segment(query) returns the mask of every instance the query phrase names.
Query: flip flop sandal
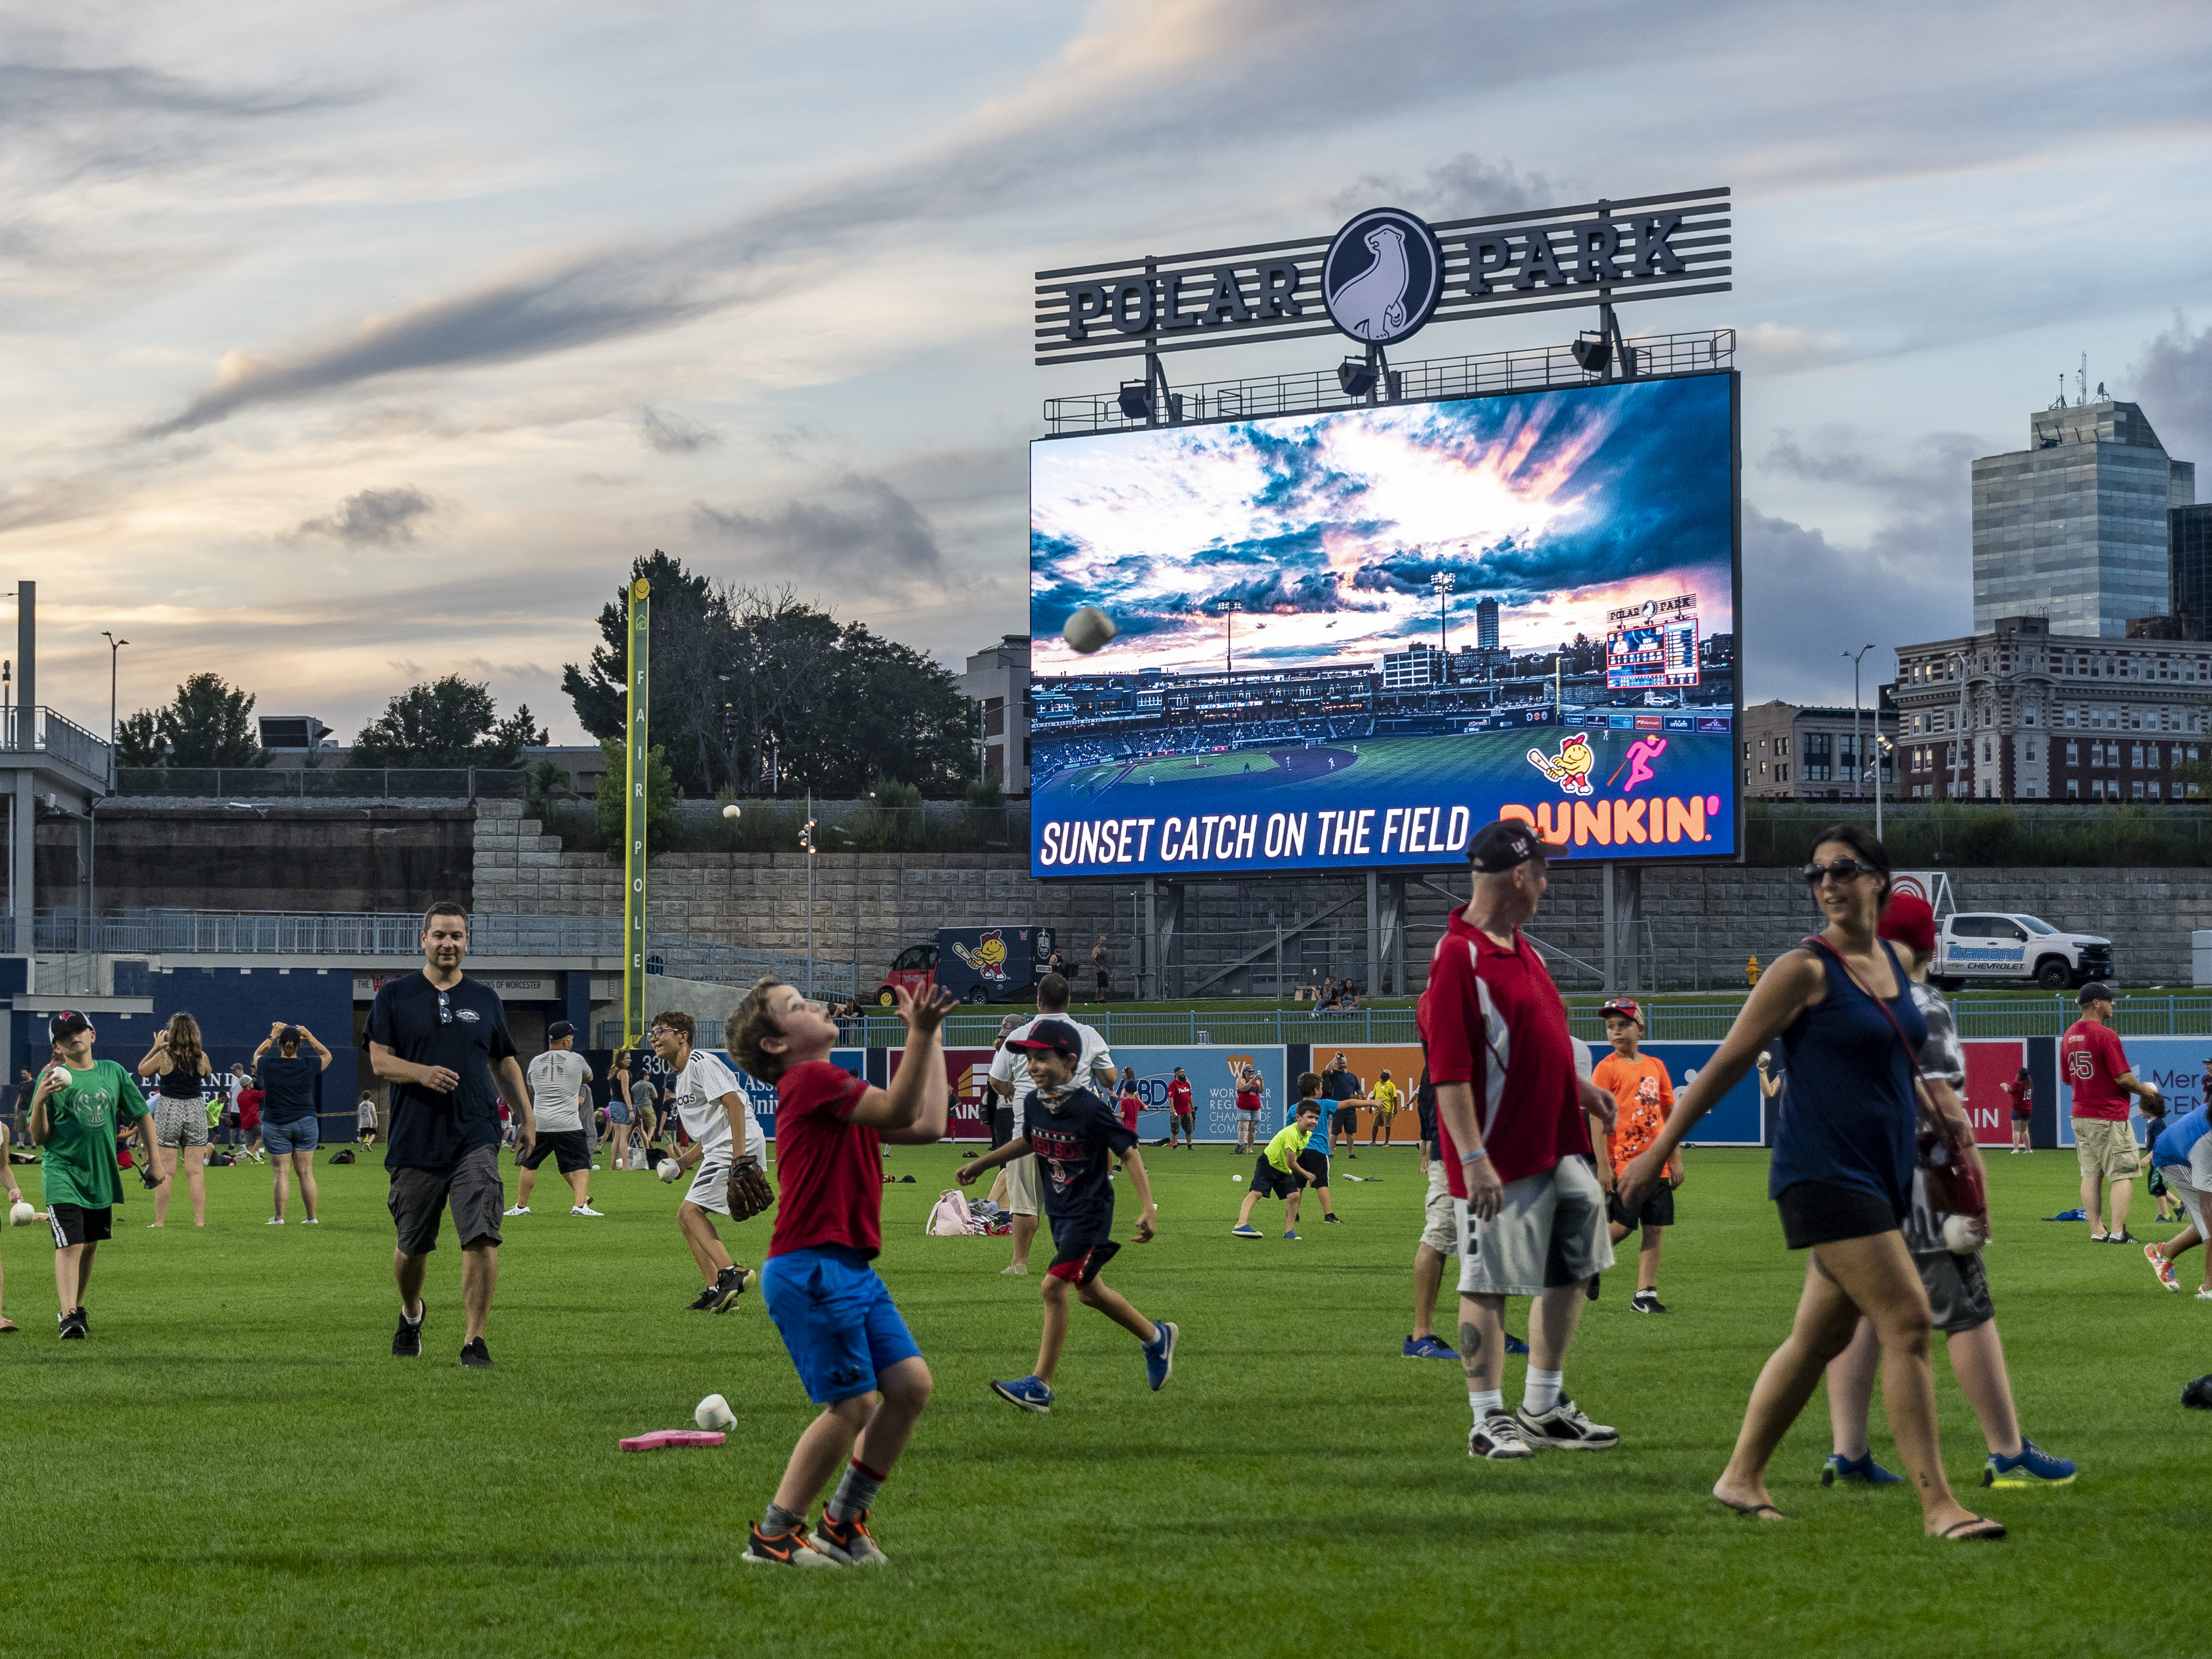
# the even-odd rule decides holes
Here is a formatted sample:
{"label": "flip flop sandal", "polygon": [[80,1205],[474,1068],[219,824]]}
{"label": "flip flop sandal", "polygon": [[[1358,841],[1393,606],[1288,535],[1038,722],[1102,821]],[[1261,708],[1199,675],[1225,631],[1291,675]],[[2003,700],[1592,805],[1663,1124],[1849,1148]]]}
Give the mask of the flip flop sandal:
{"label": "flip flop sandal", "polygon": [[1787,1521],[1788,1517],[1771,1503],[1745,1504],[1715,1497],[1714,1501],[1742,1517],[1758,1520]]}
{"label": "flip flop sandal", "polygon": [[[1954,1541],[1992,1541],[2003,1539],[2007,1534],[2003,1526],[1987,1518],[1975,1516],[1944,1529],[1939,1535],[1943,1539]],[[1975,1527],[1984,1527],[1994,1528],[1987,1531],[1967,1532],[1963,1529]]]}
{"label": "flip flop sandal", "polygon": [[21,1328],[13,1322],[3,1317],[0,1317],[0,1334],[20,1333]]}

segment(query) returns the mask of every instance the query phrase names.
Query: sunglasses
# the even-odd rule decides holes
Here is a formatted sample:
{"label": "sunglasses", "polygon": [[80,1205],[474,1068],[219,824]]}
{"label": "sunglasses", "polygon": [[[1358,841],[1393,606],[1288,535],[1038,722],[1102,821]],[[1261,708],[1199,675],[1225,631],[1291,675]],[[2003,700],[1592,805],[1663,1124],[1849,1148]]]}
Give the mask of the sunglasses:
{"label": "sunglasses", "polygon": [[439,1012],[439,1020],[441,1024],[450,1024],[453,1021],[453,1016],[448,993],[441,990],[438,993]]}
{"label": "sunglasses", "polygon": [[1832,863],[1824,866],[1816,861],[1808,863],[1802,868],[1801,874],[1809,886],[1818,887],[1824,879],[1832,878],[1839,884],[1850,882],[1863,874],[1877,873],[1873,866],[1848,857],[1835,860]]}

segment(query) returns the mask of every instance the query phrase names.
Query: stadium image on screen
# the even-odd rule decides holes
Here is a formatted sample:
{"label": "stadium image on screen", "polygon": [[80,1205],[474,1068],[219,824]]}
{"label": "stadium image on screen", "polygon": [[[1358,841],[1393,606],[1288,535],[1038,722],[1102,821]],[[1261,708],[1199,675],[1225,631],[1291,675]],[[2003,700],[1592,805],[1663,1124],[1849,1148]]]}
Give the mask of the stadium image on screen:
{"label": "stadium image on screen", "polygon": [[[1472,830],[1499,815],[1529,822],[1559,857],[1712,858],[1737,851],[1735,376],[1718,374],[1039,441],[1031,445],[1032,872],[1040,877],[1446,866],[1462,857]],[[1068,616],[1086,605],[1103,609],[1121,631],[1102,651],[1079,655],[1060,635]]]}

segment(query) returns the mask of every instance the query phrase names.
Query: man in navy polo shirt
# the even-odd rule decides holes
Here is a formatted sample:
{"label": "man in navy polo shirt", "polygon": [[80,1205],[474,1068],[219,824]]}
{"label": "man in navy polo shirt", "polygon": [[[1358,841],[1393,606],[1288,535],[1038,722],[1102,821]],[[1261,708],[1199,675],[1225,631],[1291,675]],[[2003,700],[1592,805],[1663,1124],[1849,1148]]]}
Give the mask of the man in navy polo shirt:
{"label": "man in navy polo shirt", "polygon": [[[1616,1430],[1592,1422],[1560,1389],[1563,1362],[1584,1304],[1587,1281],[1613,1262],[1603,1191],[1596,1179],[1585,1114],[1611,1128],[1617,1105],[1610,1094],[1579,1079],[1564,1004],[1536,949],[1518,931],[1535,913],[1547,886],[1545,849],[1530,825],[1505,820],[1487,824],[1468,843],[1474,894],[1453,913],[1436,948],[1417,1020],[1436,1092],[1440,1148],[1462,1234],[1460,1350],[1474,1416],[1468,1455],[1495,1459],[1527,1457],[1540,1449],[1603,1449],[1619,1443]],[[1508,1295],[1533,1297],[1525,1398],[1517,1413],[1503,1408],[1504,1304]]]}
{"label": "man in navy polo shirt", "polygon": [[528,1157],[536,1135],[529,1095],[498,994],[461,972],[467,949],[467,916],[460,905],[440,902],[426,911],[420,939],[425,963],[423,970],[387,981],[377,993],[364,1033],[375,1075],[394,1084],[386,1164],[392,1178],[388,1203],[398,1230],[393,1269],[401,1297],[401,1319],[392,1346],[394,1357],[419,1357],[424,1312],[421,1292],[443,1210],[450,1206],[463,1249],[464,1364],[482,1369],[492,1365],[483,1334],[495,1285],[504,1191],[497,1159],[502,1133],[496,1103],[501,1092],[516,1114],[517,1157]]}

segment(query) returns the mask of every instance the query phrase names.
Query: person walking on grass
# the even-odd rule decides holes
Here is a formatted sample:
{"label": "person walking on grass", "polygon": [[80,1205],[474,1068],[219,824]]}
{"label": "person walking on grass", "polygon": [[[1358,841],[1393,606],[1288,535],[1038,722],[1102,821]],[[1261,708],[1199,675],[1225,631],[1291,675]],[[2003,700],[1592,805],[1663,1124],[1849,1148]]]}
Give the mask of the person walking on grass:
{"label": "person walking on grass", "polygon": [[1232,1236],[1256,1240],[1265,1235],[1249,1224],[1255,1205],[1264,1198],[1280,1198],[1286,1203],[1285,1239],[1298,1241],[1296,1224],[1304,1188],[1311,1178],[1302,1166],[1301,1156],[1308,1141],[1320,1127],[1323,1109],[1317,1099],[1302,1098],[1292,1122],[1277,1133],[1258,1156]]}
{"label": "person walking on grass", "polygon": [[155,1037],[152,1047],[135,1068],[139,1076],[154,1079],[156,1090],[155,1218],[149,1227],[163,1229],[179,1165],[183,1167],[194,1227],[204,1227],[206,1209],[205,1158],[208,1141],[208,1105],[204,1089],[212,1069],[203,1047],[199,1028],[191,1014],[179,1012]]}
{"label": "person walking on grass", "polygon": [[[303,1026],[276,1022],[252,1057],[264,1098],[261,1109],[261,1133],[264,1150],[274,1155],[273,1213],[267,1224],[285,1224],[291,1175],[296,1170],[305,1212],[303,1224],[318,1225],[319,1194],[313,1173],[313,1154],[319,1144],[319,1123],[315,1099],[317,1079],[331,1064],[332,1054]],[[313,1049],[313,1060],[301,1052],[303,1046]],[[278,1048],[275,1055],[267,1054],[272,1043]]]}
{"label": "person walking on grass", "polygon": [[752,1270],[735,1262],[716,1232],[709,1215],[730,1216],[728,1186],[735,1158],[741,1155],[765,1169],[766,1138],[734,1075],[716,1054],[695,1047],[696,1024],[690,1013],[671,1009],[653,1016],[648,1036],[657,1057],[679,1080],[675,1111],[690,1142],[675,1158],[664,1159],[657,1174],[670,1183],[695,1165],[697,1172],[678,1209],[678,1225],[706,1286],[686,1310],[725,1313],[750,1284]]}
{"label": "person walking on grass", "polygon": [[[1989,1448],[1982,1480],[1984,1486],[2017,1487],[2066,1485],[2075,1478],[2075,1463],[2044,1452],[2021,1432],[1980,1252],[1953,1253],[1943,1237],[1947,1216],[1934,1206],[1924,1172],[1916,1167],[1905,1239],[1929,1301],[1935,1328],[1943,1332],[1952,1372],[1975,1412]],[[1881,912],[1877,935],[1905,950],[1911,995],[1928,1028],[1917,1057],[1922,1082],[1945,1116],[1965,1117],[1959,1097],[1966,1084],[1965,1064],[1951,1007],[1926,980],[1936,951],[1936,924],[1932,907],[1917,895],[1893,894]],[[1875,1462],[1869,1443],[1869,1416],[1881,1349],[1873,1322],[1863,1316],[1850,1345],[1825,1371],[1834,1445],[1820,1476],[1823,1486],[1847,1481],[1873,1486],[1901,1485],[1900,1478]]]}
{"label": "person walking on grass", "polygon": [[1356,1139],[1358,1126],[1358,1101],[1363,1094],[1363,1080],[1352,1072],[1344,1053],[1337,1053],[1322,1074],[1322,1097],[1328,1103],[1324,1109],[1329,1113],[1328,1133],[1323,1149],[1331,1153],[1340,1139],[1348,1157],[1356,1158]]}
{"label": "person walking on grass", "polygon": [[1051,1385],[1067,1330],[1069,1291],[1139,1339],[1152,1390],[1158,1391],[1170,1378],[1178,1330],[1175,1323],[1152,1322],[1101,1280],[1099,1273],[1121,1247],[1111,1238],[1114,1203],[1109,1158],[1120,1157],[1142,1206],[1136,1229],[1137,1242],[1148,1244],[1156,1235],[1156,1207],[1135,1136],[1079,1077],[1084,1040],[1070,1022],[1043,1018],[1008,1042],[1027,1054],[1033,1090],[1024,1104],[1024,1133],[1008,1146],[961,1166],[955,1178],[965,1188],[987,1169],[1033,1152],[1038,1159],[1056,1253],[1041,1289],[1044,1308],[1043,1328],[1036,1367],[1026,1378],[991,1382],[994,1394],[1026,1412],[1048,1413],[1054,1399]]}
{"label": "person walking on grass", "polygon": [[[2081,1016],[2063,1035],[2059,1044],[2059,1070],[2073,1092],[2072,1123],[2081,1181],[2081,1205],[2092,1229],[2091,1243],[2136,1243],[2126,1226],[2135,1178],[2139,1170],[2138,1150],[2130,1122],[2130,1095],[2149,1101],[2159,1097],[2157,1085],[2138,1080],[2129,1064],[2120,1041],[2112,1028],[2115,1006],[2110,987],[2094,981],[2081,987],[2077,995]],[[2110,1226],[2107,1230],[2104,1200],[2106,1183],[2110,1184]]]}
{"label": "person walking on grass", "polygon": [[[787,985],[763,977],[746,994],[727,1020],[732,1054],[748,1074],[775,1086],[779,1196],[761,1291],[809,1399],[823,1408],[797,1442],[775,1492],[738,1557],[743,1564],[810,1568],[888,1564],[868,1525],[874,1502],[913,1434],[934,1386],[929,1370],[872,1261],[881,1255],[882,1145],[933,1146],[945,1135],[950,1099],[939,1028],[956,1001],[945,990],[895,988],[898,1017],[908,1030],[904,1058],[888,1090],[869,1085],[828,1060],[839,1031],[824,1008]],[[833,1476],[838,1482],[810,1537],[806,1515]]]}
{"label": "person walking on grass", "polygon": [[42,1184],[56,1249],[54,1267],[61,1340],[86,1340],[89,1331],[85,1300],[98,1245],[112,1237],[113,1210],[125,1201],[116,1147],[121,1124],[133,1125],[150,1170],[156,1150],[155,1124],[143,1095],[119,1064],[93,1058],[96,1032],[82,1012],[62,1011],[48,1022],[53,1059],[41,1072],[31,1103],[27,1135],[40,1152]]}
{"label": "person walking on grass", "polygon": [[1387,1144],[1392,1139],[1395,1118],[1401,1107],[1401,1093],[1389,1070],[1380,1071],[1377,1082],[1372,1092],[1373,1106],[1370,1141],[1370,1147],[1379,1143]]}
{"label": "person walking on grass", "polygon": [[[1435,1309],[1442,1285],[1444,1258],[1459,1255],[1463,1233],[1440,1152],[1435,1092],[1425,1060],[1423,1072],[1413,1093],[1419,1132],[1418,1150],[1426,1189],[1423,1230],[1416,1246],[1413,1331],[1404,1340],[1401,1358],[1460,1360],[1460,1353],[1437,1337],[1434,1330]],[[1509,1333],[1503,1338],[1507,1356],[1527,1356],[1528,1345]]]}
{"label": "person walking on grass", "polygon": [[[1527,824],[1501,820],[1483,827],[1468,844],[1474,895],[1451,915],[1432,955],[1428,987],[1417,1006],[1417,1026],[1437,1090],[1438,1136],[1462,1242],[1460,1352],[1473,1416],[1468,1455],[1493,1460],[1527,1458],[1540,1449],[1608,1449],[1619,1443],[1617,1429],[1593,1422],[1563,1389],[1564,1364],[1594,1277],[1613,1263],[1603,1192],[1594,1171],[1589,1121],[1612,1127],[1613,1098],[1582,1079],[1564,1003],[1535,947],[1519,931],[1536,914],[1547,887],[1546,848]],[[1530,1296],[1529,1359],[1521,1408],[1510,1413],[1503,1406],[1505,1300]]]}
{"label": "person walking on grass", "polygon": [[443,1213],[449,1209],[463,1251],[464,1366],[482,1369],[494,1364],[484,1337],[496,1286],[503,1184],[497,1160],[501,1135],[493,1073],[520,1113],[518,1148],[526,1155],[536,1138],[526,1087],[498,994],[462,971],[468,948],[468,917],[459,904],[440,901],[425,913],[419,938],[423,969],[389,980],[377,991],[365,1032],[374,1075],[393,1085],[386,1164],[391,1180],[388,1204],[397,1231],[392,1267],[401,1309],[391,1349],[394,1357],[419,1357],[426,1310],[422,1293]]}
{"label": "person walking on grass", "polygon": [[237,1116],[234,1140],[236,1158],[242,1161],[265,1162],[265,1154],[262,1149],[262,1110],[265,1097],[263,1090],[249,1073],[244,1079],[237,1097]]}
{"label": "person walking on grass", "polygon": [[611,1146],[610,1170],[628,1170],[630,1167],[630,1151],[636,1117],[631,1103],[632,1056],[630,1049],[617,1050],[611,1060],[606,1106],[609,1142]]}
{"label": "person walking on grass", "polygon": [[372,1095],[364,1092],[357,1105],[357,1143],[365,1146],[374,1146],[378,1131],[378,1109]]}
{"label": "person walking on grass", "polygon": [[1875,932],[1890,884],[1890,857],[1880,842],[1858,825],[1838,823],[1819,833],[1802,874],[1827,925],[1821,934],[1779,958],[1759,978],[1721,1046],[1683,1093],[1659,1137],[1618,1176],[1621,1204],[1632,1212],[1657,1186],[1682,1140],[1770,1043],[1781,1039],[1788,1054],[1784,1100],[1768,1179],[1789,1249],[1809,1253],[1792,1332],[1759,1372],[1729,1462],[1711,1492],[1730,1511],[1771,1523],[1785,1520],[1769,1491],[1766,1471],[1773,1452],[1819,1384],[1826,1365],[1849,1346],[1863,1316],[1871,1319],[1887,1362],[1881,1368],[1887,1415],[1929,1535],[1953,1540],[2002,1539],[2004,1527],[1966,1508],[1953,1493],[1942,1462],[1929,1351],[1933,1321],[1929,1298],[1903,1235],[1917,1164],[1916,1133],[1923,1123],[1972,1159],[1970,1128],[1916,1090],[1913,1061],[1928,1033],[1901,957]]}
{"label": "person walking on grass", "polygon": [[[7,1203],[10,1207],[26,1201],[14,1173],[14,1164],[10,1153],[10,1134],[6,1119],[0,1116],[0,1179],[4,1179],[7,1191]],[[33,1079],[19,1089],[20,1103],[27,1104],[36,1090],[36,1079]],[[21,1328],[0,1311],[0,1334],[19,1334]],[[33,1211],[32,1220],[50,1220],[49,1212]],[[0,1275],[0,1301],[4,1301],[4,1275]]]}
{"label": "person walking on grass", "polygon": [[1193,1088],[1182,1066],[1175,1067],[1168,1089],[1170,1119],[1170,1133],[1167,1141],[1171,1149],[1176,1144],[1176,1137],[1180,1133],[1183,1150],[1194,1150],[1194,1113]]}
{"label": "person walking on grass", "polygon": [[1640,1226],[1637,1290],[1630,1305],[1635,1313],[1664,1316],[1668,1310],[1658,1299],[1657,1279],[1665,1230],[1674,1224],[1674,1192],[1685,1176],[1679,1154],[1668,1169],[1664,1180],[1634,1215],[1623,1209],[1616,1188],[1616,1175],[1656,1138],[1674,1105],[1674,1091],[1665,1064],[1639,1053],[1644,1026],[1638,1003],[1626,997],[1609,1000],[1601,1010],[1613,1052],[1593,1068],[1592,1081],[1612,1096],[1617,1106],[1613,1128],[1605,1136],[1600,1176],[1607,1189],[1609,1235],[1616,1247]]}
{"label": "person walking on grass", "polygon": [[[2146,1244],[2143,1251],[2165,1289],[2177,1292],[2182,1288],[2173,1265],[2183,1255],[2202,1244],[2207,1237],[2207,1194],[2212,1193],[2212,1106],[2201,1106],[2164,1124],[2152,1141],[2149,1160],[2172,1198],[2180,1205],[2189,1223],[2183,1231],[2167,1241]],[[2203,1284],[2196,1294],[2198,1300],[2212,1301],[2212,1251],[2207,1251]]]}
{"label": "person walking on grass", "polygon": [[2016,1154],[2032,1152],[2030,1135],[2033,1115],[2033,1083],[2028,1069],[2024,1067],[2018,1068],[2016,1077],[2002,1087],[2010,1104],[2009,1118],[2012,1140],[2010,1152]]}
{"label": "person walking on grass", "polygon": [[[1120,1072],[1103,1037],[1095,1029],[1066,1015],[1072,989],[1066,977],[1048,973],[1037,985],[1036,1017],[1012,1028],[994,1055],[988,1075],[990,1090],[1013,1108],[1008,1143],[1021,1137],[1027,1097],[1032,1086],[1027,1052],[1013,1045],[1043,1019],[1059,1019],[1074,1030],[1085,1043],[1079,1076],[1102,1093],[1113,1091]],[[1011,1261],[1001,1274],[1019,1276],[1029,1274],[1029,1260],[1042,1207],[1041,1178],[1034,1156],[1023,1155],[1004,1161],[1006,1180],[1005,1203],[1012,1215]]]}
{"label": "person walking on grass", "polygon": [[587,1061],[574,1051],[574,1026],[568,1021],[558,1021],[547,1027],[548,1048],[532,1061],[526,1075],[531,1089],[532,1112],[538,1132],[535,1146],[526,1158],[518,1160],[519,1189],[516,1205],[505,1212],[507,1216],[527,1215],[539,1166],[549,1154],[556,1159],[556,1170],[572,1188],[571,1217],[600,1217],[589,1203],[589,1176],[593,1166],[584,1123],[593,1073]]}

